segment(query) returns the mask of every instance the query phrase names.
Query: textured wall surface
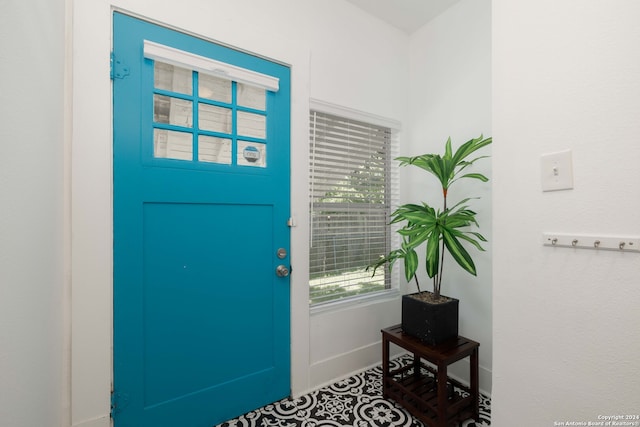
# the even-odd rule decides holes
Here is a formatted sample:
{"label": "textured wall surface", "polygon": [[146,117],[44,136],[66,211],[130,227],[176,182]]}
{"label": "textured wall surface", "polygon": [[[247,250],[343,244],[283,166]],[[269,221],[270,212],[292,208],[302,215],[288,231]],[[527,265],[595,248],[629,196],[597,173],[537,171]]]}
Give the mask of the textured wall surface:
{"label": "textured wall surface", "polygon": [[[596,2],[493,0],[493,93],[494,351],[492,426],[522,425],[551,426],[555,422],[598,421],[598,415],[638,414],[640,334],[639,289],[640,254],[542,247],[542,231],[611,235],[640,235],[640,167],[640,120],[640,60],[637,53],[640,42],[640,4],[634,1]],[[572,149],[574,190],[541,192],[540,155]]]}
{"label": "textured wall surface", "polygon": [[[411,89],[409,93],[409,144],[402,147],[400,155],[418,155],[426,153],[444,153],[444,142],[451,136],[454,148],[479,135],[491,136],[491,4],[489,0],[462,0],[411,35]],[[491,184],[467,179],[451,186],[448,198],[450,204],[468,197],[481,197],[470,202],[470,207],[478,213],[479,231],[490,241],[482,246],[487,250],[481,253],[469,245],[469,249],[477,268],[477,277],[473,277],[457,266],[452,258],[446,257],[442,293],[460,299],[460,334],[480,342],[480,386],[483,391],[491,393],[492,345],[492,282],[491,255],[492,251]],[[423,171],[403,167],[401,191],[403,200],[414,203],[421,200],[440,206],[442,196],[436,179]],[[491,178],[491,159],[483,159],[474,166],[474,172],[480,172]],[[468,378],[468,363],[462,362],[451,371],[464,379]],[[422,264],[419,271],[421,287],[428,290],[432,287]],[[491,156],[491,146],[484,149],[477,154]],[[416,292],[413,283],[409,287],[409,292]]]}
{"label": "textured wall surface", "polygon": [[0,425],[22,427],[51,425],[63,418],[63,407],[67,402],[63,361],[65,344],[64,317],[68,303],[62,299],[65,292],[64,265],[64,91],[65,50],[64,31],[65,9],[64,1],[37,0],[29,2],[3,1],[0,21],[0,311]]}

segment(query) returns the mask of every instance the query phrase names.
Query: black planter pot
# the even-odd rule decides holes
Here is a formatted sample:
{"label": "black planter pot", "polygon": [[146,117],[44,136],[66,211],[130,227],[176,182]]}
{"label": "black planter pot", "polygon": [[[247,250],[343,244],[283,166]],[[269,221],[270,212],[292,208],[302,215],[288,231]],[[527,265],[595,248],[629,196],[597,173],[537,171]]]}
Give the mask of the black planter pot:
{"label": "black planter pot", "polygon": [[446,302],[437,304],[427,302],[413,297],[419,293],[402,295],[402,331],[419,339],[423,342],[429,345],[436,345],[454,338],[458,336],[458,324],[459,300],[448,297],[450,300]]}

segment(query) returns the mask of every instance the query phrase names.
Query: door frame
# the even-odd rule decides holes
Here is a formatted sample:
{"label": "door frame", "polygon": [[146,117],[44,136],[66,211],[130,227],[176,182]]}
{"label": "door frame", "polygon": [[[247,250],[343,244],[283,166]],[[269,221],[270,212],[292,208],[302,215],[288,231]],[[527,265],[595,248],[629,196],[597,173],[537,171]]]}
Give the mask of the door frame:
{"label": "door frame", "polygon": [[71,367],[71,425],[81,427],[109,427],[110,388],[112,381],[113,279],[112,132],[112,86],[109,78],[112,31],[112,14],[115,10],[202,38],[289,65],[291,69],[291,213],[295,225],[291,228],[291,261],[295,271],[291,277],[291,389],[294,396],[302,394],[309,389],[309,314],[307,285],[308,269],[308,143],[308,128],[310,52],[308,47],[267,35],[251,36],[251,22],[247,22],[247,32],[212,24],[210,19],[200,21],[193,19],[194,11],[182,10],[179,14],[175,7],[133,6],[134,0],[104,0],[96,2],[73,2],[72,112],[71,181],[71,346],[70,353]]}

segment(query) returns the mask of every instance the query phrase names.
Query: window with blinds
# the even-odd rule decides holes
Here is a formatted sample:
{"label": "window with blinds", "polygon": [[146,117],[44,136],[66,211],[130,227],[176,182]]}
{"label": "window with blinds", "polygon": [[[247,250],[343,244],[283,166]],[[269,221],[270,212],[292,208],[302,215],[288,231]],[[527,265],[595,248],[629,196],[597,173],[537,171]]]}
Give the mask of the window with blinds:
{"label": "window with blinds", "polygon": [[378,269],[374,277],[364,268],[389,252],[391,244],[389,222],[391,207],[391,158],[392,130],[389,128],[318,111],[310,110],[310,121],[310,305],[316,305],[387,289],[392,286],[388,269]]}

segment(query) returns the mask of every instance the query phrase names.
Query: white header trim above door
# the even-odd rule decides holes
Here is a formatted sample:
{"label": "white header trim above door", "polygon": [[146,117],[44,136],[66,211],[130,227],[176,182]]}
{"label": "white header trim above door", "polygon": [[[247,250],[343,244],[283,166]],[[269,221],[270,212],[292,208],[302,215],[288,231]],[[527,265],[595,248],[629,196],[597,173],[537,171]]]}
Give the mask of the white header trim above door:
{"label": "white header trim above door", "polygon": [[149,41],[145,39],[144,44],[144,57],[150,59],[157,60],[177,66],[194,70],[206,74],[212,75],[216,77],[226,79],[276,92],[279,90],[279,79],[274,77],[225,63],[184,51]]}

